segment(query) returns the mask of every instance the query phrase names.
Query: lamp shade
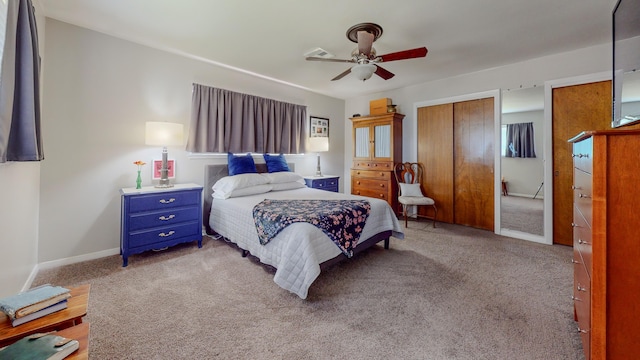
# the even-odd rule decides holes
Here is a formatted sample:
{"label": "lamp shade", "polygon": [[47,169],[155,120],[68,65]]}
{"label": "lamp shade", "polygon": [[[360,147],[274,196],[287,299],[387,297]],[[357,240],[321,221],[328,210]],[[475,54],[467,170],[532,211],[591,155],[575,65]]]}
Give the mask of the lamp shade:
{"label": "lamp shade", "polygon": [[145,145],[168,146],[178,146],[183,144],[183,124],[164,122],[146,122],[145,141]]}
{"label": "lamp shade", "polygon": [[356,76],[358,80],[360,80],[364,81],[370,78],[376,70],[377,69],[376,65],[372,64],[357,64],[351,68],[351,72]]}
{"label": "lamp shade", "polygon": [[306,149],[309,152],[325,152],[329,150],[329,138],[327,137],[311,137],[313,138],[308,138]]}

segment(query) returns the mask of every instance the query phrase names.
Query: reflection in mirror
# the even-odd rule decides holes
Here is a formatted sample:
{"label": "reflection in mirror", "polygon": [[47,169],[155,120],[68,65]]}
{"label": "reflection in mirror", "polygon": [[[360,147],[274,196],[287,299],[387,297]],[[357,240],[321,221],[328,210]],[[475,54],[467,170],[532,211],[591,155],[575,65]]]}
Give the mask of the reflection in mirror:
{"label": "reflection in mirror", "polygon": [[626,124],[640,120],[640,71],[634,71],[632,72],[628,72],[623,75],[623,82],[621,98],[621,124]]}
{"label": "reflection in mirror", "polygon": [[[544,196],[543,185],[544,173],[543,146],[544,100],[544,86],[530,88],[502,91],[501,163],[502,195],[500,205],[500,211],[501,233],[511,236],[524,238],[528,235],[544,237],[543,200]],[[531,141],[533,146],[525,149]],[[529,133],[529,129],[533,129],[533,134]],[[535,155],[531,154],[531,150],[535,151]]]}

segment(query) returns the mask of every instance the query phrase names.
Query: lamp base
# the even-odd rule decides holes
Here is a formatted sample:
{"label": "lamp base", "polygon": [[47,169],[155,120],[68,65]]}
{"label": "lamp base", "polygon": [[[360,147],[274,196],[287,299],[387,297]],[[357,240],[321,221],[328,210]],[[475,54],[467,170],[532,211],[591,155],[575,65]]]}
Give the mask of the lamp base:
{"label": "lamp base", "polygon": [[174,187],[174,185],[170,183],[168,184],[157,184],[153,187],[158,188],[169,188]]}

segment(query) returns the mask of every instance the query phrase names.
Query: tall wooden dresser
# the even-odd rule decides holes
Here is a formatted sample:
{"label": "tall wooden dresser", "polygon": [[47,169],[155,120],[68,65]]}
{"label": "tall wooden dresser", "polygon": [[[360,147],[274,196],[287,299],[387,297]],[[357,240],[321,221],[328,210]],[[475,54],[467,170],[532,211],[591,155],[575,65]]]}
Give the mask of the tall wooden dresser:
{"label": "tall wooden dresser", "polygon": [[382,199],[387,201],[395,212],[398,212],[398,187],[393,174],[394,164],[402,161],[402,122],[404,115],[397,113],[389,113],[382,115],[357,117],[351,118],[353,125],[353,165],[351,169],[351,190],[352,194],[360,195]]}
{"label": "tall wooden dresser", "polygon": [[586,359],[640,359],[640,235],[640,219],[637,214],[638,204],[640,197],[640,131],[632,130],[585,131],[569,141],[573,143],[574,173],[574,217],[573,224],[574,253],[572,261],[574,265],[574,281],[573,296],[575,316],[582,339]]}

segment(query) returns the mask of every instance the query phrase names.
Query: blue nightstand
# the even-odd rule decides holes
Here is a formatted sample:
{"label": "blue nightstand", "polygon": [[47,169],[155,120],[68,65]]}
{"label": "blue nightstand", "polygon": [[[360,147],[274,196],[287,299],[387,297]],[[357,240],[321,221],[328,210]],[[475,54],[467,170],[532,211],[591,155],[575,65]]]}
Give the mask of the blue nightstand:
{"label": "blue nightstand", "polygon": [[339,192],[339,176],[327,175],[321,176],[308,176],[304,177],[305,182],[307,186],[311,188],[329,191],[335,192]]}
{"label": "blue nightstand", "polygon": [[142,189],[128,188],[121,189],[121,252],[124,268],[128,263],[128,256],[149,250],[160,249],[186,242],[197,241],[198,247],[202,247],[202,186],[195,184],[177,184],[173,187],[169,188],[142,187]]}

